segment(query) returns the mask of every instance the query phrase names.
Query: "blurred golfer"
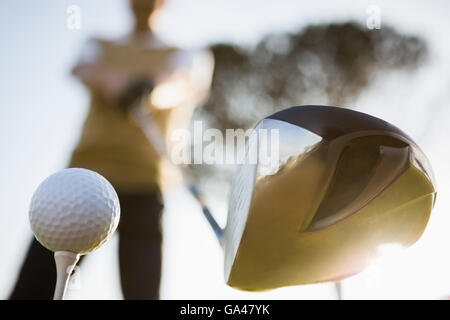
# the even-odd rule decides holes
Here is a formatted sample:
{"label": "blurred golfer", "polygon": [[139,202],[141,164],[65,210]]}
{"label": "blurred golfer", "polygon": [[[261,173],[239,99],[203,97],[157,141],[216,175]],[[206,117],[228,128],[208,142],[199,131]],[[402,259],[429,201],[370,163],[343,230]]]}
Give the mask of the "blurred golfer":
{"label": "blurred golfer", "polygon": [[[90,108],[77,146],[73,152],[69,166],[86,168],[99,172],[113,184],[119,195],[122,213],[119,228],[119,255],[121,283],[125,299],[158,299],[161,273],[161,247],[162,243],[161,214],[163,207],[161,192],[162,183],[167,184],[165,172],[158,154],[138,127],[118,107],[135,81],[146,79],[155,86],[147,100],[152,116],[168,142],[173,129],[187,126],[194,109],[207,95],[211,82],[213,66],[213,60],[210,52],[186,51],[168,46],[152,33],[152,23],[163,7],[163,1],[153,0],[131,0],[130,4],[135,20],[134,28],[131,34],[114,42],[97,39],[91,40],[84,50],[80,60],[73,70],[73,74],[80,79],[89,91],[91,98]],[[34,240],[29,250],[10,299],[51,299],[53,292],[56,272],[54,268],[53,254]]]}

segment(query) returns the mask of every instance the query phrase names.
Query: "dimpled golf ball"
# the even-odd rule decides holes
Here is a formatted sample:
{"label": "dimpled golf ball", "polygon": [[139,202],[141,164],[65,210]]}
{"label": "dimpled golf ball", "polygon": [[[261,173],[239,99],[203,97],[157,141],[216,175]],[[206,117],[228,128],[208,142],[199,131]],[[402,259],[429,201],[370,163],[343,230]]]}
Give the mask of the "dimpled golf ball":
{"label": "dimpled golf ball", "polygon": [[70,168],[54,173],[42,182],[33,195],[29,211],[29,216],[31,228],[36,238],[43,246],[52,251],[67,251],[82,254],[92,252],[106,242],[116,229],[120,218],[120,206],[117,194],[111,184],[102,176],[95,172],[86,169],[76,168]]}

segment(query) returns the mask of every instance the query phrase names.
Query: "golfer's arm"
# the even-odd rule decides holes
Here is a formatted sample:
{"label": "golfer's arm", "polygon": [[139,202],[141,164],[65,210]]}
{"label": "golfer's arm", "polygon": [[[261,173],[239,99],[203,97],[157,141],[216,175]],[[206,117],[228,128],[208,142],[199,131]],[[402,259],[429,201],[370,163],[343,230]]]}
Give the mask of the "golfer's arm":
{"label": "golfer's arm", "polygon": [[155,109],[166,109],[191,105],[196,106],[207,98],[211,86],[214,67],[214,60],[211,52],[202,52],[196,54],[189,66],[181,66],[175,69],[163,79],[160,83],[156,85],[151,95],[150,101]]}

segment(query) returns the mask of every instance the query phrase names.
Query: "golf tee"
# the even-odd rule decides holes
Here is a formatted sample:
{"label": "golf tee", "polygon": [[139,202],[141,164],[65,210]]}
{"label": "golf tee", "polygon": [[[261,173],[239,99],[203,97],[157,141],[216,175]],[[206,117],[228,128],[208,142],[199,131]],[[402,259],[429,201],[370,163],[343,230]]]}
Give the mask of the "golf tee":
{"label": "golf tee", "polygon": [[80,255],[76,253],[65,251],[59,251],[54,254],[55,259],[57,275],[56,285],[53,300],[63,300],[65,295],[70,276],[75,266],[79,259]]}

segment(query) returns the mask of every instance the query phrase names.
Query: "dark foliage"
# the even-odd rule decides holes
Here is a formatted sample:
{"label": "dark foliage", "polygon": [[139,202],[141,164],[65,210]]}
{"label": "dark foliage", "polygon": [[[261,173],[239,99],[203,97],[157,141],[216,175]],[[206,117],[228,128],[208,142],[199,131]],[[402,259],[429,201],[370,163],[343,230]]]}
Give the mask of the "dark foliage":
{"label": "dark foliage", "polygon": [[211,48],[215,56],[216,66],[210,98],[204,106],[198,109],[197,118],[202,117],[210,120],[210,125],[219,129],[230,128],[248,128],[261,118],[280,109],[295,105],[320,103],[341,106],[351,102],[370,82],[371,77],[381,71],[416,67],[426,55],[427,50],[424,42],[417,37],[401,35],[391,28],[383,26],[381,30],[371,30],[354,23],[322,25],[311,26],[296,34],[283,34],[267,36],[254,49],[249,50],[226,44],[217,44]]}

